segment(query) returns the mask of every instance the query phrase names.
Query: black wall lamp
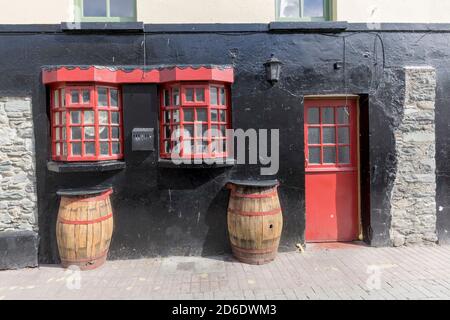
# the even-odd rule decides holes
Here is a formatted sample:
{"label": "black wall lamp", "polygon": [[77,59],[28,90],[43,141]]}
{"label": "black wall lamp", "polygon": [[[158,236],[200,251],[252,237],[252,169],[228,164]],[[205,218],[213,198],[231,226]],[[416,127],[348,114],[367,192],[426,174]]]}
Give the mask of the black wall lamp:
{"label": "black wall lamp", "polygon": [[279,81],[280,79],[281,70],[282,62],[276,58],[275,58],[273,54],[272,54],[270,59],[265,63],[264,64],[266,72],[266,80],[270,82],[273,85]]}

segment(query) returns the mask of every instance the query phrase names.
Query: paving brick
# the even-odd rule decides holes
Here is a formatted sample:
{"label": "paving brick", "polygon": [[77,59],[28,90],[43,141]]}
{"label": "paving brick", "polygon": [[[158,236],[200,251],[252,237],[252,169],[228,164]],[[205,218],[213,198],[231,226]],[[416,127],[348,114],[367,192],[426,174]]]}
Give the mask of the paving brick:
{"label": "paving brick", "polygon": [[[312,299],[355,299],[359,300],[412,299],[450,299],[450,247],[441,246],[397,248],[373,248],[355,245],[345,248],[320,249],[320,246],[308,246],[306,253],[281,253],[272,264],[257,266],[242,264],[228,256],[210,258],[190,257],[180,257],[119,261],[110,261],[102,268],[92,271],[80,273],[80,290],[71,290],[68,286],[68,275],[65,270],[45,265],[39,268],[0,272],[0,299],[179,299],[184,300],[199,299],[250,300],[283,299],[303,300]],[[368,281],[373,274],[367,271],[369,266],[379,266],[379,290],[369,290]]]}

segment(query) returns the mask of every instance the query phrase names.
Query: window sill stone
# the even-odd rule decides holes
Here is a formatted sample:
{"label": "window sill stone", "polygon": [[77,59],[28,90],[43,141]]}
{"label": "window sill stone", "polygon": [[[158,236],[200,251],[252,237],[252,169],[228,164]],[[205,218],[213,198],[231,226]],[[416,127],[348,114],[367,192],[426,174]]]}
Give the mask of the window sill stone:
{"label": "window sill stone", "polygon": [[121,161],[109,161],[87,162],[59,162],[51,161],[47,163],[47,167],[49,171],[59,173],[68,173],[91,172],[103,172],[121,170],[126,168],[125,162]]}

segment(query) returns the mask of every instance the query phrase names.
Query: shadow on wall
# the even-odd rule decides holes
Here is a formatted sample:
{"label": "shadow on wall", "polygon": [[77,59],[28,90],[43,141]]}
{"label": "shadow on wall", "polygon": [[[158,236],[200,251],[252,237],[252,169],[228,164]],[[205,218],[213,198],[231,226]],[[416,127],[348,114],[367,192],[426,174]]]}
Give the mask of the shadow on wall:
{"label": "shadow on wall", "polygon": [[208,256],[221,255],[227,253],[231,253],[231,249],[227,229],[227,211],[230,191],[224,187],[217,194],[211,201],[206,214],[205,220],[208,230],[203,246],[202,252],[201,254],[203,257]]}

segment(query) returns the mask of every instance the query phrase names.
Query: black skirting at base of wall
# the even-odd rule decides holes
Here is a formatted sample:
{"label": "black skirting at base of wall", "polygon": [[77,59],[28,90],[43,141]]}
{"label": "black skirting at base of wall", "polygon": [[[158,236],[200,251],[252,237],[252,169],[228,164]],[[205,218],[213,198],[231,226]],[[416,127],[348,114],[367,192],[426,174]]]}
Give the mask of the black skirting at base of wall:
{"label": "black skirting at base of wall", "polygon": [[38,267],[38,245],[39,241],[38,234],[32,231],[9,231],[0,233],[0,270],[25,268],[28,267]]}

